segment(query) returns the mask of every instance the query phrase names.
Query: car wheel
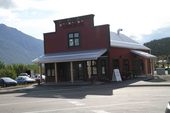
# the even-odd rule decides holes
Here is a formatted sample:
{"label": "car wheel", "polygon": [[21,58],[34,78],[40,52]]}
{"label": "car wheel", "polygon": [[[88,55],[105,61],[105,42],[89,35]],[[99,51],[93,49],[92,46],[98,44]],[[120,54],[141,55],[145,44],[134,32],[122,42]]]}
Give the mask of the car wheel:
{"label": "car wheel", "polygon": [[3,87],[7,87],[7,84],[5,83],[4,82]]}

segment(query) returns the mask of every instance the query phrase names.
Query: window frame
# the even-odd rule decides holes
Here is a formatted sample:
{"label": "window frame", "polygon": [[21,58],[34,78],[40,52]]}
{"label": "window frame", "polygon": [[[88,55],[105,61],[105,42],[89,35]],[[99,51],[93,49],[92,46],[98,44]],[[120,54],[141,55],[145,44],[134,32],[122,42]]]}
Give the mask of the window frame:
{"label": "window frame", "polygon": [[[70,33],[68,33],[67,37],[68,37],[68,46],[70,49],[71,47],[79,47],[80,46],[80,33],[79,32],[70,32]],[[71,39],[73,44],[71,45]],[[78,34],[78,36],[76,36]],[[70,36],[72,36],[71,38]],[[77,41],[77,40],[79,40]],[[76,43],[77,42],[77,43]]]}

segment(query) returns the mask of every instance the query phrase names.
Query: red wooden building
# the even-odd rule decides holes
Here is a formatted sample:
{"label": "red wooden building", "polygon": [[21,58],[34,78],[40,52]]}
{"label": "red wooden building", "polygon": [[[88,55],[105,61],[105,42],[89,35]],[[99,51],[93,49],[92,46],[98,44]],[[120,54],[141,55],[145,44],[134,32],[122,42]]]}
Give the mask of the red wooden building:
{"label": "red wooden building", "polygon": [[94,77],[99,80],[112,80],[113,69],[119,69],[123,79],[127,79],[131,77],[131,75],[141,75],[146,74],[144,75],[152,74],[153,69],[152,62],[152,58],[156,57],[150,54],[150,49],[141,44],[138,43],[124,35],[119,33],[110,33],[109,25],[107,23],[106,25],[94,26],[94,15],[90,14],[92,15],[88,15],[71,18],[68,18],[54,21],[55,25],[55,32],[47,33],[44,34],[44,55],[37,58],[33,61],[34,63],[45,64],[45,69],[46,81],[49,82],[56,82],[56,83],[60,82],[69,81],[73,82],[79,80],[83,80],[87,81]]}

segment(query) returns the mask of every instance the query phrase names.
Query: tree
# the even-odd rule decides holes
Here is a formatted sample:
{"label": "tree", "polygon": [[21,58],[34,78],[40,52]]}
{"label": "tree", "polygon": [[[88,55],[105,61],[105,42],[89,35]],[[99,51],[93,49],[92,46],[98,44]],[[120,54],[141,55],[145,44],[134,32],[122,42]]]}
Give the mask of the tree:
{"label": "tree", "polygon": [[16,78],[16,74],[15,70],[10,69],[12,70],[10,70],[5,68],[4,69],[0,69],[0,77],[10,77],[14,79]]}
{"label": "tree", "polygon": [[6,68],[5,67],[5,66],[4,62],[0,61],[0,69]]}

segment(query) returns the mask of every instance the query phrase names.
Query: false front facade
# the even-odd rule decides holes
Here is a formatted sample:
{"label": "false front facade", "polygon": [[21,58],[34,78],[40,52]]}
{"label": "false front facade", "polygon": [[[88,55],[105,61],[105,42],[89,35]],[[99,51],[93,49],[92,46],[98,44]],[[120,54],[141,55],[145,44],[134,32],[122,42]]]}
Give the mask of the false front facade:
{"label": "false front facade", "polygon": [[44,55],[37,58],[32,62],[44,64],[45,68],[46,81],[49,82],[57,82],[55,83],[69,81],[73,82],[82,80],[85,81],[91,80],[92,77],[98,80],[112,80],[113,74],[113,69],[119,69],[123,79],[127,79],[130,73],[139,75],[144,74],[151,74],[152,70],[152,64],[151,59],[155,57],[149,53],[150,49],[140,44],[121,34],[111,33],[110,34],[109,25],[94,26],[94,15],[90,14],[92,15],[88,15],[71,18],[68,18],[54,21],[55,25],[55,32],[47,33],[44,34]]}

